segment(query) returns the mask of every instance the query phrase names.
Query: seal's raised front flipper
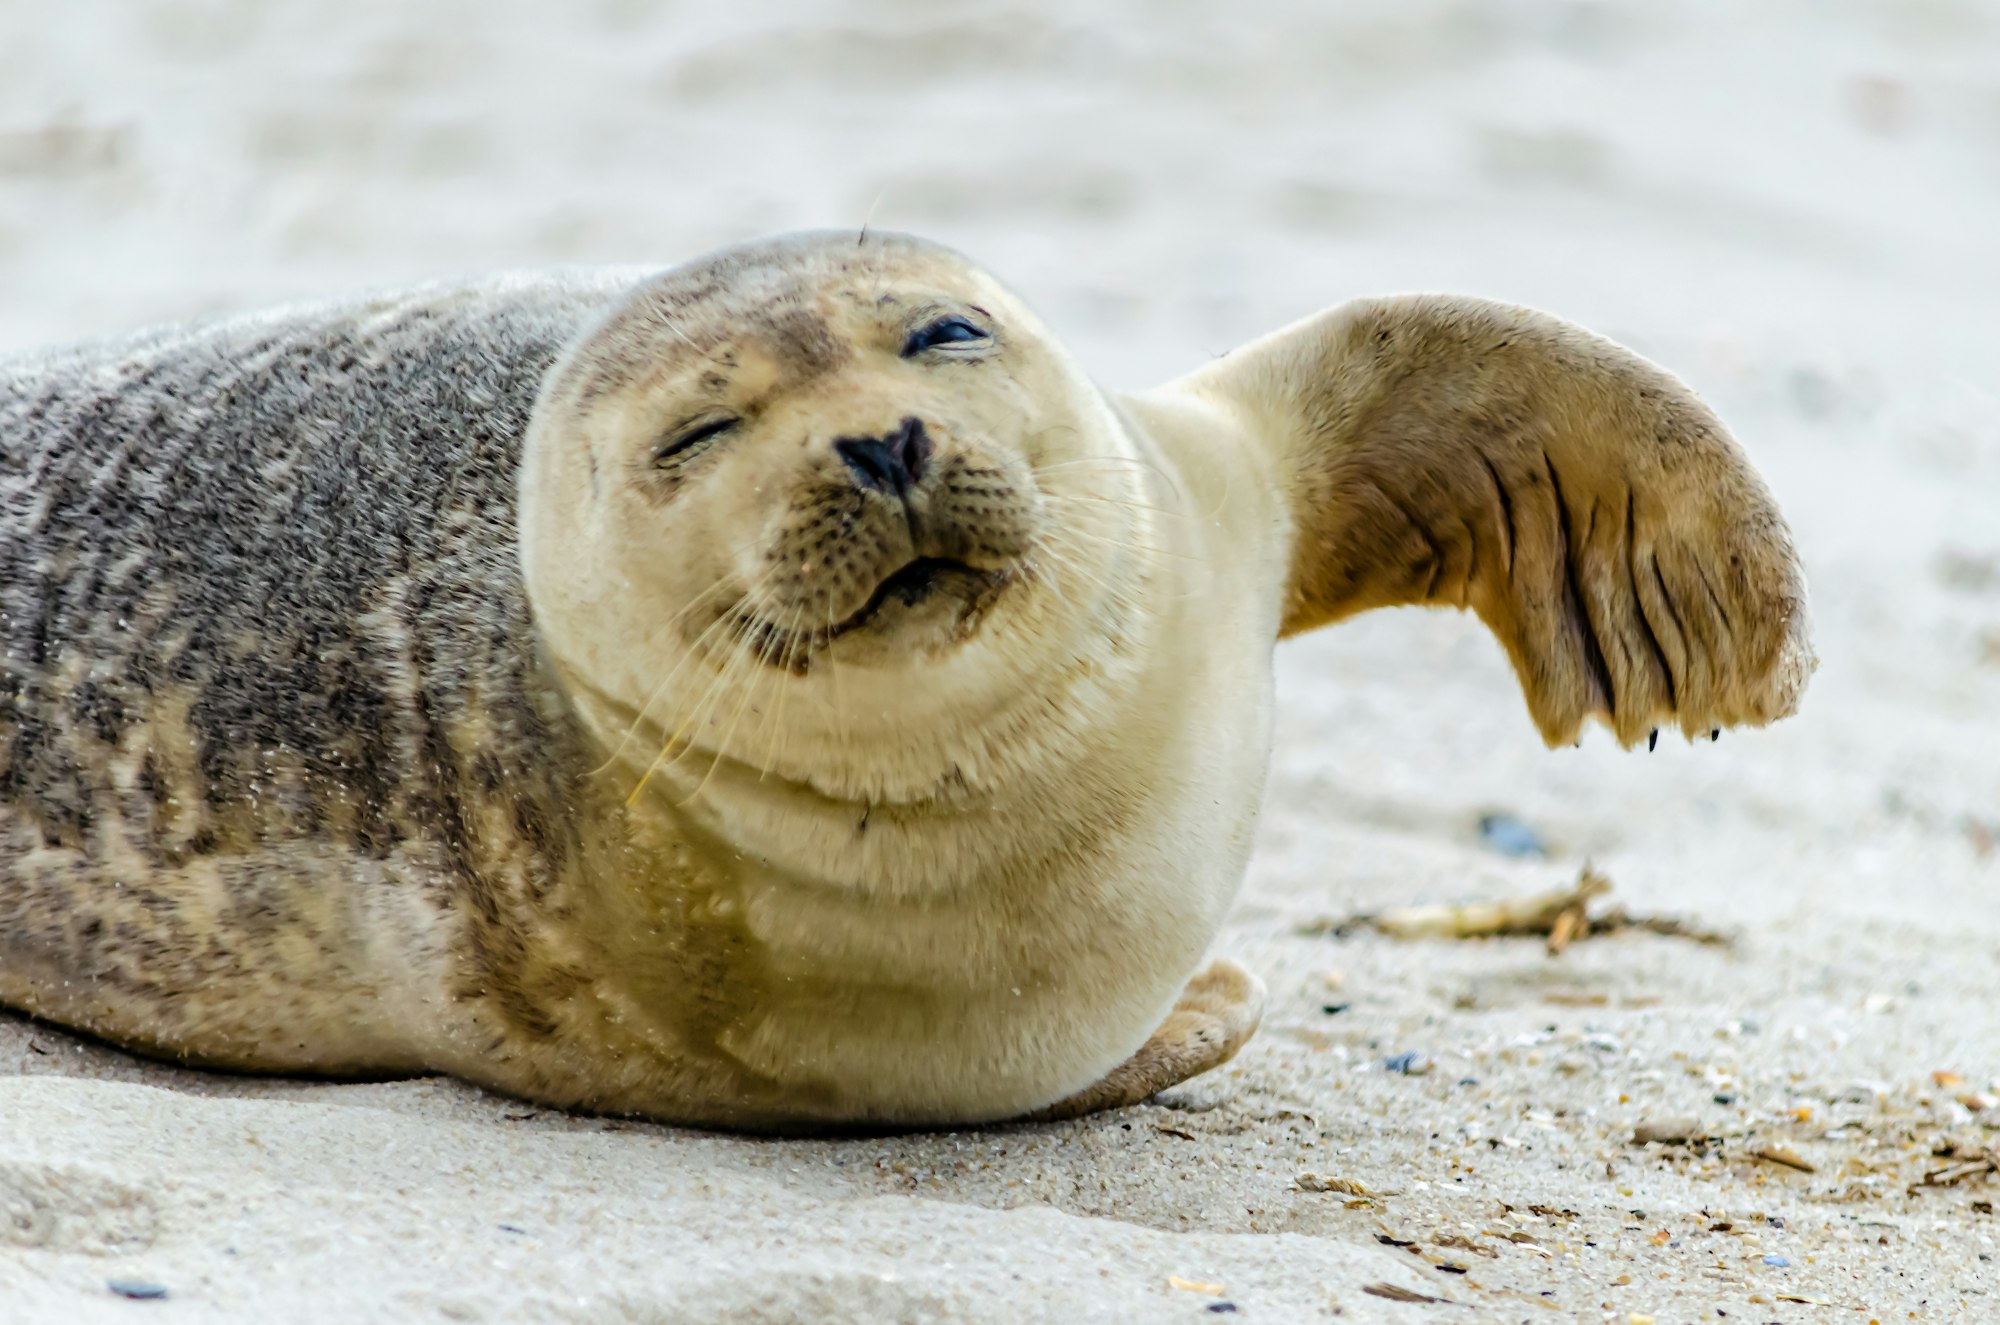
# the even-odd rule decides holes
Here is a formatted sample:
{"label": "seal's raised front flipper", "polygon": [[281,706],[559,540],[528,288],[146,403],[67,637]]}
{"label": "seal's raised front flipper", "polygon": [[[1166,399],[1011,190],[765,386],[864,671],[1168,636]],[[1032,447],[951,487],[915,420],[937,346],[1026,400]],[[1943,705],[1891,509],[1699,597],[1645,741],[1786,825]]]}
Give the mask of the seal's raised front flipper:
{"label": "seal's raised front flipper", "polygon": [[1715,415],[1672,375],[1619,346],[1540,312],[1467,298],[1412,296],[1354,301],[1248,345],[1172,386],[1238,422],[1242,443],[1267,451],[1295,525],[1281,633],[1295,634],[1381,605],[1432,604],[1472,608],[1505,644],[1543,738],[1552,745],[1574,741],[1585,718],[1599,716],[1628,747],[1668,723],[1691,735],[1734,724],[1761,725],[1792,713],[1813,667],[1804,583],[1788,529],[1767,489]]}

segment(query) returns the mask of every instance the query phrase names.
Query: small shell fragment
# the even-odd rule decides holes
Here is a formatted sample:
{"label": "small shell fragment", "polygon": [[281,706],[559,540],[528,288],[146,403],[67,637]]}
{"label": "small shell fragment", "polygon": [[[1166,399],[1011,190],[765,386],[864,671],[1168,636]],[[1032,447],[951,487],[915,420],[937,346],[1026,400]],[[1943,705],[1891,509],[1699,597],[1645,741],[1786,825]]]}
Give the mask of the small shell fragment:
{"label": "small shell fragment", "polygon": [[1705,1139],[1708,1133],[1702,1129],[1698,1120],[1690,1116],[1642,1120],[1634,1129],[1632,1140],[1634,1144],[1642,1145],[1650,1143],[1675,1144],[1686,1144],[1699,1139]]}
{"label": "small shell fragment", "polygon": [[1816,1167],[1788,1147],[1781,1145],[1772,1144],[1760,1147],[1752,1152],[1753,1158],[1793,1169],[1805,1173],[1816,1173]]}

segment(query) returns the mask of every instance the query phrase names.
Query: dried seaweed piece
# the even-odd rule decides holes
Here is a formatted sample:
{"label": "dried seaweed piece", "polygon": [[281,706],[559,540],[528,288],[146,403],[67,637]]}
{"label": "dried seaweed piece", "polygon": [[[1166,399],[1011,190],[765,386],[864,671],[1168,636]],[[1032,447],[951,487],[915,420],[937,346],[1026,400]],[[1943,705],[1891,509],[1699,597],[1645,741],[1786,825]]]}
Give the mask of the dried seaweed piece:
{"label": "dried seaweed piece", "polygon": [[1378,1194],[1364,1184],[1356,1180],[1341,1177],[1304,1172],[1295,1177],[1296,1187],[1302,1191],[1336,1193],[1360,1197],[1372,1197]]}
{"label": "dried seaweed piece", "polygon": [[1393,1301],[1424,1304],[1439,1303],[1449,1303],[1449,1299],[1429,1295],[1386,1283],[1377,1283],[1363,1286],[1363,1293]]}
{"label": "dried seaweed piece", "polygon": [[1574,886],[1504,902],[1479,902],[1460,905],[1403,908],[1371,918],[1376,930],[1397,938],[1441,937],[1462,938],[1520,935],[1551,935],[1562,916],[1586,907],[1590,901],[1611,891],[1610,880],[1585,866]]}
{"label": "dried seaweed piece", "polygon": [[1489,1258],[1497,1259],[1499,1253],[1497,1249],[1483,1245],[1466,1236],[1453,1234],[1435,1238],[1436,1245],[1464,1250]]}
{"label": "dried seaweed piece", "polygon": [[1939,1187],[1952,1186],[1969,1179],[2000,1172],[2000,1157],[1991,1152],[1987,1152],[1926,1173],[1918,1185]]}
{"label": "dried seaweed piece", "polygon": [[1630,931],[1680,938],[1707,945],[1726,946],[1734,942],[1730,935],[1702,928],[1675,917],[1635,916],[1621,907],[1594,917],[1589,914],[1590,903],[1612,891],[1610,880],[1586,864],[1573,885],[1512,900],[1412,907],[1311,922],[1298,928],[1300,935],[1342,937],[1365,928],[1399,939],[1439,938],[1454,939],[1544,936],[1551,957],[1576,941]]}

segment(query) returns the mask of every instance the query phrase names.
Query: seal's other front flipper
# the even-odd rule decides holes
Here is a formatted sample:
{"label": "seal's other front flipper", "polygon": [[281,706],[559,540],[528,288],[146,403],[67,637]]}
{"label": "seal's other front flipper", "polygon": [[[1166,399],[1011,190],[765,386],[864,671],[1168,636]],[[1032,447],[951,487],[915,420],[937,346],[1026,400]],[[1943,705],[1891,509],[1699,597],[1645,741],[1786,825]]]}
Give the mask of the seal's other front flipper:
{"label": "seal's other front flipper", "polygon": [[1172,385],[1239,419],[1247,444],[1270,450],[1296,527],[1282,634],[1299,633],[1381,605],[1434,604],[1473,609],[1506,646],[1541,734],[1551,746],[1574,741],[1585,718],[1599,717],[1628,748],[1669,723],[1692,735],[1735,724],[1762,725],[1793,713],[1813,667],[1805,586],[1789,530],[1764,484],[1716,416],[1672,375],[1618,345],[1534,310],[1457,297],[1410,296],[1353,301],[1246,346]]}

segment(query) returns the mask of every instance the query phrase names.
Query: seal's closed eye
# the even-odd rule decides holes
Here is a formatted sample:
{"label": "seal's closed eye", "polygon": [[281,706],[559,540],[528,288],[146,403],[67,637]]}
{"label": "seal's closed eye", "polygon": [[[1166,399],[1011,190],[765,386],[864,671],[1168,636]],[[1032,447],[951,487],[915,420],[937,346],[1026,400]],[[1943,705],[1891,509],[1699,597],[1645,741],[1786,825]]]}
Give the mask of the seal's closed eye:
{"label": "seal's closed eye", "polygon": [[901,357],[908,358],[938,346],[984,340],[988,338],[989,333],[962,317],[954,315],[938,319],[911,333],[902,347]]}
{"label": "seal's closed eye", "polygon": [[656,464],[673,458],[736,427],[742,421],[732,416],[699,422],[683,428],[663,443],[655,453],[654,459]]}

